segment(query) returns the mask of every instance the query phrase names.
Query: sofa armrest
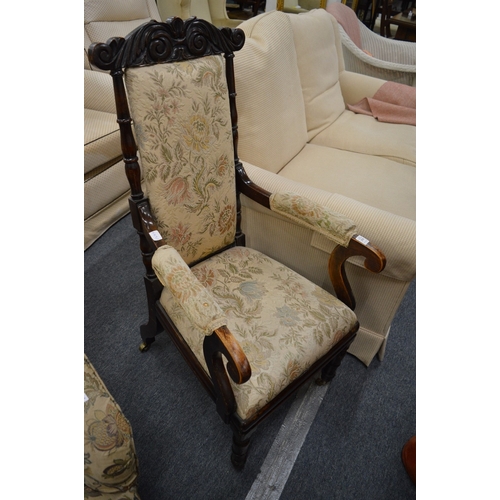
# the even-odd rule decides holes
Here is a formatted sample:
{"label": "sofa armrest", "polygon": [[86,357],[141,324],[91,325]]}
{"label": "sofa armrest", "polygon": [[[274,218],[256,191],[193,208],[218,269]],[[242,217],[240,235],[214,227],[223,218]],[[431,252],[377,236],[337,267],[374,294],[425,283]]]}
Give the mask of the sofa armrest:
{"label": "sofa armrest", "polygon": [[364,98],[373,97],[375,94],[386,81],[381,79],[362,74],[349,71],[344,71],[340,73],[339,80],[342,94],[346,104],[354,105]]}
{"label": "sofa armrest", "polygon": [[385,256],[365,238],[357,233],[357,228],[353,221],[341,214],[295,193],[273,193],[270,198],[270,206],[271,210],[295,222],[321,234],[336,244],[331,253],[328,266],[331,282],[338,298],[354,311],[356,303],[353,293],[345,272],[345,263],[349,258],[360,256],[364,258],[364,267],[373,272],[378,273],[382,271],[386,264]]}
{"label": "sofa armrest", "polygon": [[[416,275],[416,225],[415,221],[367,205],[342,195],[328,192],[300,183],[290,180],[246,162],[242,162],[247,173],[255,183],[271,192],[293,192],[301,195],[323,206],[343,215],[356,223],[357,232],[374,243],[377,247],[382,249],[387,260],[387,265],[381,274],[396,279],[404,281],[411,281]],[[312,236],[311,245],[325,252],[330,254],[337,244],[317,232],[313,232]],[[248,198],[242,196],[242,206],[265,212],[266,209],[253,202]],[[351,262],[360,267],[364,267],[363,259],[354,257]],[[283,216],[274,212],[266,211],[275,217],[282,218]]]}
{"label": "sofa armrest", "polygon": [[116,116],[116,111],[113,84],[110,74],[94,70],[84,69],[84,108],[110,113]]}

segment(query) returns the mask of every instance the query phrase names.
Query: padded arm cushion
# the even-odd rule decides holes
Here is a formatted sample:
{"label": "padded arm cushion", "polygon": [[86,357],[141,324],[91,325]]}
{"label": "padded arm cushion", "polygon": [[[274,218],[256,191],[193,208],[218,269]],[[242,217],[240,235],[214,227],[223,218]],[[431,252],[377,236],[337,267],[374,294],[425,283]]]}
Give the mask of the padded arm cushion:
{"label": "padded arm cushion", "polygon": [[157,249],[152,260],[153,269],[163,286],[169,289],[190,320],[207,335],[211,335],[214,330],[226,324],[226,319],[222,310],[208,290],[197,279],[175,248],[166,245]]}
{"label": "padded arm cushion", "polygon": [[345,247],[347,247],[351,238],[357,231],[356,226],[352,220],[332,210],[295,193],[288,192],[284,193],[275,193],[270,196],[270,206],[271,210],[300,224],[318,232],[327,238]]}

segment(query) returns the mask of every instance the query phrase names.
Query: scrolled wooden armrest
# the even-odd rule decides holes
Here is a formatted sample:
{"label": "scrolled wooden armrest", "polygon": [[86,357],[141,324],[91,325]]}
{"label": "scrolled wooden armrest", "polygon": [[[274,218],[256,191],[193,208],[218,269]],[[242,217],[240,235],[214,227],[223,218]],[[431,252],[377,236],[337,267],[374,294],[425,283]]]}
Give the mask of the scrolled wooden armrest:
{"label": "scrolled wooden armrest", "polygon": [[[251,368],[247,358],[238,342],[226,326],[222,326],[214,331],[212,335],[205,337],[203,348],[206,363],[208,367],[214,388],[216,406],[217,410],[224,422],[229,423],[230,416],[236,411],[237,406],[233,390],[227,376],[228,372],[232,379],[235,383],[240,384],[247,382],[251,376]],[[223,356],[227,359],[227,365],[225,368]]]}
{"label": "scrolled wooden armrest", "polygon": [[250,364],[243,350],[238,342],[226,326],[222,326],[214,331],[224,349],[224,354],[228,361],[227,368],[228,372],[232,379],[237,384],[242,384],[248,381],[251,376],[251,369]]}
{"label": "scrolled wooden armrest", "polygon": [[331,253],[328,266],[330,278],[335,291],[338,298],[354,311],[356,302],[345,272],[345,262],[351,257],[359,255],[365,257],[364,267],[370,271],[375,273],[379,273],[385,268],[386,262],[386,257],[378,248],[373,245],[365,238],[356,233],[350,240],[347,247],[337,245]]}

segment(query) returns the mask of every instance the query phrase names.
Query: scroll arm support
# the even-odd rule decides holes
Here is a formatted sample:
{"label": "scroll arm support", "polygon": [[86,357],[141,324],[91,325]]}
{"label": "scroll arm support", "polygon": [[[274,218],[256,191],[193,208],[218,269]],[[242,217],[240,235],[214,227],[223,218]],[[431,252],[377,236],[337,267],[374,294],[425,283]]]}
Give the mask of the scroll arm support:
{"label": "scroll arm support", "polygon": [[364,238],[358,235],[354,235],[351,239],[347,247],[337,245],[330,255],[328,266],[330,278],[334,289],[338,298],[352,310],[355,310],[356,302],[352,290],[347,278],[345,270],[345,262],[351,257],[359,255],[365,257],[364,267],[370,271],[375,273],[379,273],[385,268],[386,262],[385,255],[377,248]]}
{"label": "scroll arm support", "polygon": [[[251,368],[247,358],[237,341],[226,326],[222,326],[214,331],[211,335],[205,337],[203,348],[205,358],[212,380],[215,394],[217,411],[225,423],[229,423],[230,416],[236,411],[236,403],[231,385],[227,373],[236,384],[242,384],[248,381],[251,376]],[[224,364],[223,354],[227,361],[227,372]]]}

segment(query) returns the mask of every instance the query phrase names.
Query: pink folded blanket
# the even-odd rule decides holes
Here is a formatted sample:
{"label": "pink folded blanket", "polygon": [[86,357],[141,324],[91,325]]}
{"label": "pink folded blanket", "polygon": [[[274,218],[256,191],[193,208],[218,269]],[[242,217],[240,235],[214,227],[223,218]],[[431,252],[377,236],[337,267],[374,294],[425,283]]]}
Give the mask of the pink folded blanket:
{"label": "pink folded blanket", "polygon": [[358,48],[362,49],[361,42],[361,37],[359,23],[357,16],[351,8],[341,3],[335,2],[330,4],[326,7],[326,11],[333,15],[352,41],[353,41]]}
{"label": "pink folded blanket", "polygon": [[368,115],[372,116],[382,122],[403,124],[416,125],[416,88],[406,85],[394,82],[385,82],[374,95],[372,98],[365,98],[354,105],[347,105],[348,109],[356,113]]}

